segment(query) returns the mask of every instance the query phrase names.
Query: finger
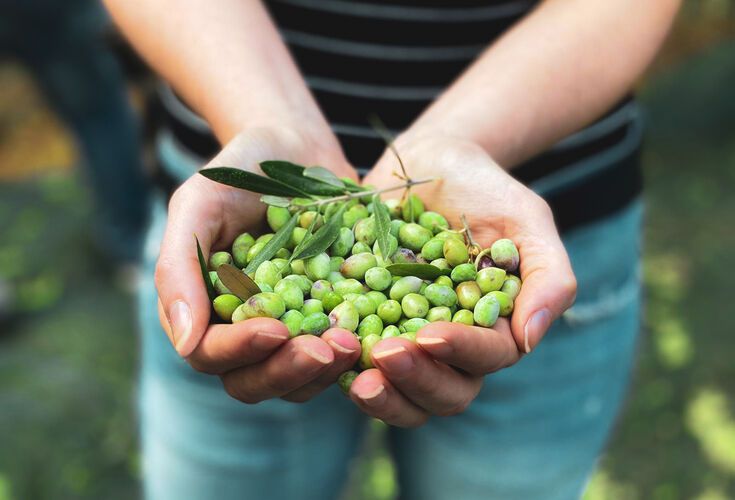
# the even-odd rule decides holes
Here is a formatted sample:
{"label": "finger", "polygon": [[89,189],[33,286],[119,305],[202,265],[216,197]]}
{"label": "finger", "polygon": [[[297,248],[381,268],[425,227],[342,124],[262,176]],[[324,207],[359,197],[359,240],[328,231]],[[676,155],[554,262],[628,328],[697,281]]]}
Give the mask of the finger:
{"label": "finger", "polygon": [[259,362],[266,358],[289,340],[289,333],[287,327],[280,321],[269,318],[255,318],[233,324],[211,325],[194,351],[187,359],[192,366],[199,371],[212,374],[221,374],[230,370]]}
{"label": "finger", "polygon": [[295,338],[289,341],[270,357],[260,363],[230,371],[221,376],[225,388],[230,396],[246,403],[256,403],[264,400],[283,396],[310,382],[326,371],[331,365],[334,359],[332,348],[325,342],[316,336],[304,335]]}
{"label": "finger", "polygon": [[417,345],[435,360],[455,367],[477,376],[485,375],[514,364],[520,359],[521,355],[511,332],[509,322],[501,317],[493,328],[485,328],[465,325],[460,323],[442,322],[431,323],[419,330],[416,341]]}
{"label": "finger", "polygon": [[[169,207],[169,216],[155,272],[155,282],[165,319],[162,323],[169,334],[170,339],[181,356],[186,357],[193,351],[204,333],[209,322],[211,306],[197,257],[194,235],[198,238],[205,258],[209,255],[209,251],[218,234],[218,221],[222,219],[221,204],[214,202],[207,194],[208,187],[202,183],[193,179],[181,186],[172,197]],[[201,185],[203,190],[195,193],[193,187]],[[210,203],[203,202],[208,198]]]}
{"label": "finger", "polygon": [[399,391],[415,404],[433,414],[445,416],[461,413],[477,395],[482,384],[482,378],[463,374],[443,363],[439,363],[415,344],[405,339],[390,338],[380,342],[374,346],[371,355],[374,363]]}
{"label": "finger", "polygon": [[354,334],[347,330],[338,328],[333,328],[325,332],[320,338],[324,341],[332,348],[334,356],[333,364],[323,373],[311,382],[298,389],[283,396],[283,399],[295,402],[303,402],[311,399],[333,384],[342,373],[352,368],[360,355],[360,343],[358,339]]}
{"label": "finger", "polygon": [[522,284],[521,291],[515,301],[511,324],[513,334],[519,349],[527,353],[536,346],[554,321],[573,304],[576,294],[576,280],[567,254],[556,229],[551,212],[547,205],[541,200],[535,214],[527,217],[529,226],[524,229],[516,240],[520,255]]}
{"label": "finger", "polygon": [[401,394],[378,369],[370,369],[361,373],[353,382],[350,389],[350,397],[361,410],[368,415],[381,420],[390,425],[408,428],[417,427],[425,423],[429,416],[427,412],[414,404]]}

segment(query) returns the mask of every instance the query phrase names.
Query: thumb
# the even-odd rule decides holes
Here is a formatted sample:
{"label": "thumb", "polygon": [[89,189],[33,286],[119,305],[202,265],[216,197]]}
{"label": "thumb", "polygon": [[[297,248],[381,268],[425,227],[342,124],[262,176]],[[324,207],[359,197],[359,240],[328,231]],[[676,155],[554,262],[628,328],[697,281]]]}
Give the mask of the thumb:
{"label": "thumb", "polygon": [[520,293],[516,299],[511,324],[513,336],[520,351],[528,353],[537,345],[555,320],[574,303],[576,295],[576,280],[569,259],[552,223],[552,231],[548,231],[545,239],[543,236],[523,239],[519,242],[519,251],[521,255],[521,273],[523,280]]}
{"label": "thumb", "polygon": [[205,259],[209,254],[213,243],[219,232],[216,221],[220,220],[220,210],[219,203],[215,202],[202,191],[203,186],[193,187],[200,182],[192,178],[179,188],[172,197],[169,207],[169,215],[160,253],[155,272],[155,282],[159,297],[162,324],[173,345],[182,357],[188,356],[198,345],[209,323],[211,306],[199,264],[194,236],[198,237]]}

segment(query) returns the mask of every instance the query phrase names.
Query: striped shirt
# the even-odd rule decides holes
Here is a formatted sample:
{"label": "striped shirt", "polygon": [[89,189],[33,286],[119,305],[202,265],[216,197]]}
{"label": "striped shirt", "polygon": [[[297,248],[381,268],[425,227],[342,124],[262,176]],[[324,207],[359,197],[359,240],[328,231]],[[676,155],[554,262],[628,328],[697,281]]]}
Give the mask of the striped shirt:
{"label": "striped shirt", "polygon": [[[363,175],[384,150],[384,142],[368,124],[369,115],[378,115],[394,136],[407,127],[494,40],[531,10],[537,2],[532,0],[269,0],[266,4],[308,84],[349,159]],[[639,194],[641,185],[637,155],[641,140],[640,112],[634,100],[627,97],[593,125],[561,141],[548,151],[514,169],[512,174],[544,196],[550,204],[561,230],[594,220],[621,208]],[[160,99],[167,119],[163,136],[187,153],[207,158],[219,148],[205,122],[188,109],[169,88],[163,88]]]}

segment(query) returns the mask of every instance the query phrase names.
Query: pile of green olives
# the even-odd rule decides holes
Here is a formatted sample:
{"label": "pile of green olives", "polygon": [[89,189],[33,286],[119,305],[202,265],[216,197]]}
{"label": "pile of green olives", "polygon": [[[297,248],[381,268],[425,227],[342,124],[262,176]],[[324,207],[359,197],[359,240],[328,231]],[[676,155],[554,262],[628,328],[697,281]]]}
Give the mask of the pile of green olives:
{"label": "pile of green olives", "polygon": [[[293,337],[300,335],[320,335],[331,327],[345,328],[361,338],[362,354],[356,369],[372,368],[370,353],[373,345],[384,338],[399,337],[415,341],[417,331],[430,322],[445,321],[491,328],[499,317],[510,317],[522,283],[518,276],[519,252],[511,239],[499,239],[488,248],[479,252],[466,238],[466,231],[452,229],[444,215],[426,209],[421,199],[413,194],[403,200],[384,201],[390,215],[389,256],[383,256],[378,241],[376,218],[370,199],[351,199],[344,211],[312,210],[302,212],[289,240],[271,259],[263,262],[249,276],[261,290],[243,301],[228,290],[218,277],[216,269],[225,262],[243,270],[275,234],[269,233],[256,237],[246,232],[235,239],[229,252],[219,251],[209,256],[209,276],[217,296],[213,302],[213,309],[222,321],[234,323],[256,317],[269,317],[282,320]],[[338,235],[327,251],[304,260],[291,258],[294,249],[310,230],[315,231],[336,213],[341,213],[342,221]],[[387,267],[391,264],[429,264],[441,270],[441,275],[431,280],[409,275],[394,276]],[[276,233],[293,216],[287,207],[269,206],[266,213],[268,226]],[[340,376],[339,385],[346,391],[356,375],[354,370]]]}

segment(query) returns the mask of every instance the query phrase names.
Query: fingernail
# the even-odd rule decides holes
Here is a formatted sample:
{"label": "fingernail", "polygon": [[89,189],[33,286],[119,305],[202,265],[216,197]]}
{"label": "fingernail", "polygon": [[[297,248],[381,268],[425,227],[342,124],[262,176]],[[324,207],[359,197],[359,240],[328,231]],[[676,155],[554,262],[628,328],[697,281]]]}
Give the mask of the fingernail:
{"label": "fingernail", "polygon": [[326,365],[332,361],[328,357],[309,348],[302,348],[302,352],[314,360],[321,364]]}
{"label": "fingernail", "polygon": [[385,389],[385,387],[381,384],[372,391],[365,394],[357,394],[358,398],[362,401],[368,406],[378,406],[382,404],[385,400],[387,396]]}
{"label": "fingernail", "polygon": [[381,351],[374,349],[372,352],[373,359],[380,364],[381,368],[385,369],[389,373],[395,375],[402,375],[411,371],[414,365],[412,357],[403,346]]}
{"label": "fingernail", "polygon": [[326,342],[337,351],[346,354],[351,354],[355,352],[355,350],[340,344],[335,340],[331,339]]}
{"label": "fingernail", "polygon": [[170,307],[168,316],[175,347],[181,356],[185,356],[190,354],[186,345],[191,335],[192,329],[192,320],[191,311],[187,303],[182,300],[177,300]]}
{"label": "fingernail", "polygon": [[526,324],[524,330],[524,341],[526,353],[530,353],[533,348],[537,345],[543,335],[549,327],[551,322],[551,312],[547,309],[542,309],[533,314]]}
{"label": "fingernail", "polygon": [[288,338],[286,335],[263,331],[257,331],[253,339],[253,347],[263,350],[272,349],[282,344]]}
{"label": "fingernail", "polygon": [[452,349],[451,345],[444,338],[436,337],[417,337],[416,342],[420,347],[426,347],[430,352],[435,354],[446,355],[450,353]]}

